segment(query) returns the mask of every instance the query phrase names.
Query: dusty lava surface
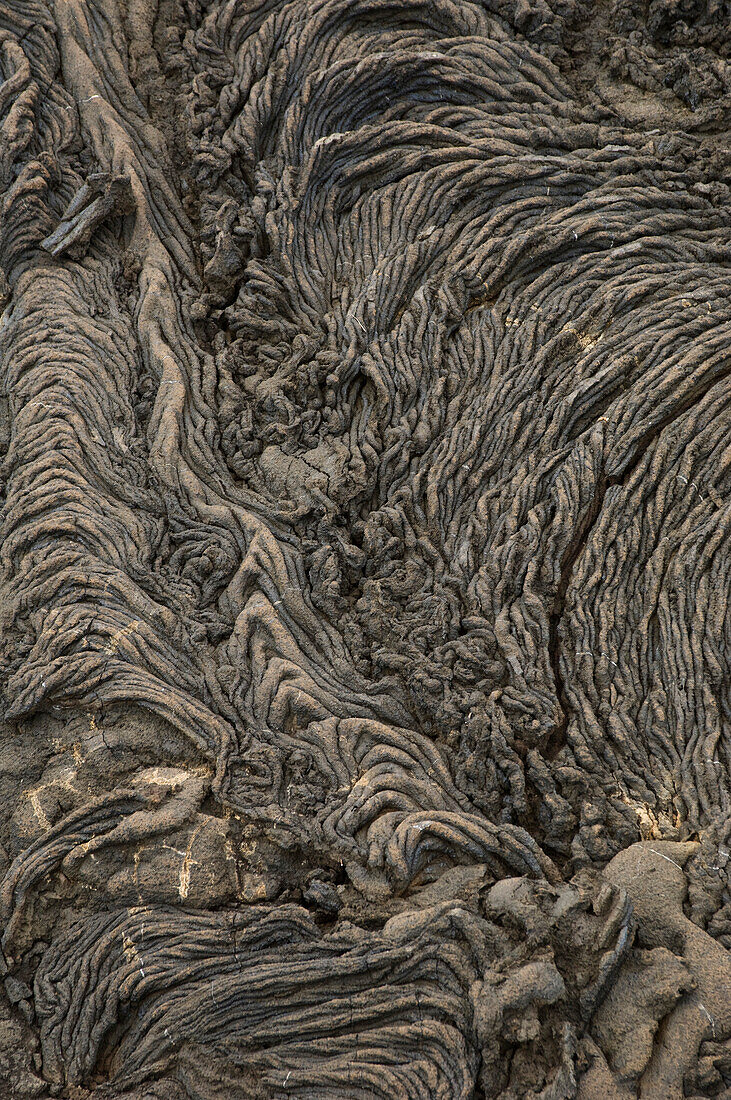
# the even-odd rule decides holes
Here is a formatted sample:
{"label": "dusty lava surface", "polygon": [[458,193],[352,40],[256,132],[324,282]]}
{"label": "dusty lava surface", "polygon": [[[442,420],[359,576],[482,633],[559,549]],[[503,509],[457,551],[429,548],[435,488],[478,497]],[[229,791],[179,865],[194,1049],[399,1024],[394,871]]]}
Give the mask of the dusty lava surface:
{"label": "dusty lava surface", "polygon": [[11,1100],[287,1100],[633,1100],[731,1096],[731,702],[729,698],[731,474],[731,10],[718,0],[0,0],[0,691],[0,1095]]}

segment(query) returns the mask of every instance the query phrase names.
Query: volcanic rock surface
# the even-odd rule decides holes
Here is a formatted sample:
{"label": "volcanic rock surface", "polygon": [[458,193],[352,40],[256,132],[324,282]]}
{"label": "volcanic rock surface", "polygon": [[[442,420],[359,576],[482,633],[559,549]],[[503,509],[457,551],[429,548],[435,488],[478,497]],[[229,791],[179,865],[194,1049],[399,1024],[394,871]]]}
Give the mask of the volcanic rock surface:
{"label": "volcanic rock surface", "polygon": [[116,1100],[661,1100],[731,1096],[731,621],[728,614],[731,574],[731,6],[724,0],[0,0],[0,689],[0,1097]]}

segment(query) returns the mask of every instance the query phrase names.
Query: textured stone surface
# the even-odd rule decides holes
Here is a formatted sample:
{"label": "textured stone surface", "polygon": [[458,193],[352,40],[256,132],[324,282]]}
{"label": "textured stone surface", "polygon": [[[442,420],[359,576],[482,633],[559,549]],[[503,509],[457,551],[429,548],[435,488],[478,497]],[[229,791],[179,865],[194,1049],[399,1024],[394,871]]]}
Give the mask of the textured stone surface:
{"label": "textured stone surface", "polygon": [[11,1099],[208,1100],[303,1097],[420,1100],[665,1100],[725,1096],[731,1085],[729,666],[731,347],[729,139],[731,12],[723,0],[0,0],[0,688],[0,1094]]}

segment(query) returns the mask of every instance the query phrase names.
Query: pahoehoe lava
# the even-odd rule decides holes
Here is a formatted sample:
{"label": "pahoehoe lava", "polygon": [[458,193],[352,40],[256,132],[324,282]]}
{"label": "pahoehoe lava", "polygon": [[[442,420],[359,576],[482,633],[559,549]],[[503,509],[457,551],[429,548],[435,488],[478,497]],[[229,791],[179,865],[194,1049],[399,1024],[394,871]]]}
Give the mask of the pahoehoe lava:
{"label": "pahoehoe lava", "polygon": [[666,1100],[731,1096],[731,493],[731,6],[727,0],[0,0],[0,1098],[85,1100]]}

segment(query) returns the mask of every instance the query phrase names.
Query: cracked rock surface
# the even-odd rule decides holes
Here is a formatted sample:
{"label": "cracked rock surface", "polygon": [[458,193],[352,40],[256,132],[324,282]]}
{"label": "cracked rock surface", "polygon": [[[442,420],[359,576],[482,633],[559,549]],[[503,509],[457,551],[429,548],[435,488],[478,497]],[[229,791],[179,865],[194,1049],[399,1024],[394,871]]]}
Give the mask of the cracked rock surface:
{"label": "cracked rock surface", "polygon": [[731,7],[727,0],[0,0],[0,1097],[81,1100],[675,1100],[731,1096],[731,493]]}

